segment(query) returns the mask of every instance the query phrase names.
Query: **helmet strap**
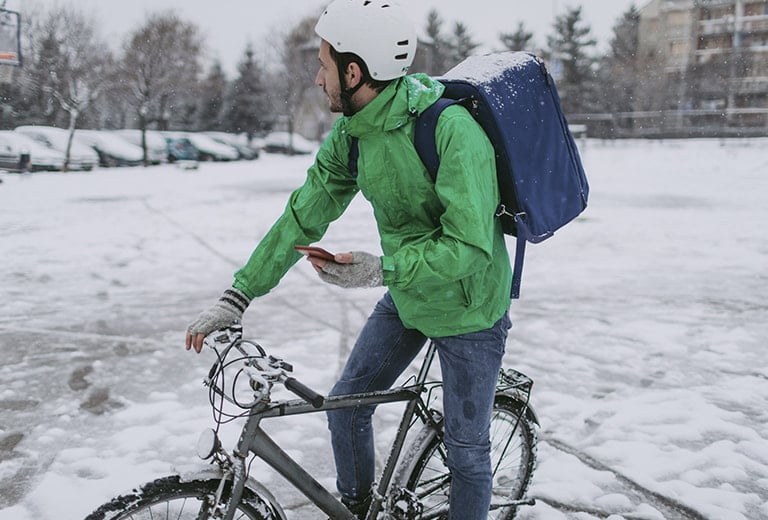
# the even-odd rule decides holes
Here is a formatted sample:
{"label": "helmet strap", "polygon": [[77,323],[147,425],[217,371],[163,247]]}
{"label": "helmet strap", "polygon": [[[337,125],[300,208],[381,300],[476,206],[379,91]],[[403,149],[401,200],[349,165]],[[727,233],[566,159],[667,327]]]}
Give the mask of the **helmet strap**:
{"label": "helmet strap", "polygon": [[342,109],[342,113],[346,116],[350,116],[355,115],[356,111],[352,102],[352,98],[357,91],[363,86],[364,82],[362,78],[354,87],[348,87],[342,67],[337,66],[340,86],[340,94]]}
{"label": "helmet strap", "polygon": [[352,88],[343,89],[340,94],[342,106],[342,111],[345,116],[352,116],[357,112],[352,101],[352,98],[362,85],[362,82],[356,86]]}

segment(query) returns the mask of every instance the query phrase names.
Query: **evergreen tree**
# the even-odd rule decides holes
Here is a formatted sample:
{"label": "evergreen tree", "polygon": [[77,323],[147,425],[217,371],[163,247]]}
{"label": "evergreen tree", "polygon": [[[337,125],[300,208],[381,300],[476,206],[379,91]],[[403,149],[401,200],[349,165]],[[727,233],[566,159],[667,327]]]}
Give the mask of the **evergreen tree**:
{"label": "evergreen tree", "polygon": [[479,46],[479,43],[475,42],[470,34],[466,25],[458,21],[454,26],[452,37],[450,44],[452,51],[451,59],[452,63],[449,64],[449,68],[454,66],[470,56],[475,49]]}
{"label": "evergreen tree", "polygon": [[553,73],[558,83],[558,90],[560,94],[564,111],[568,113],[581,113],[588,112],[594,109],[596,101],[596,81],[594,68],[596,61],[589,53],[596,44],[596,40],[590,36],[591,28],[583,23],[581,6],[574,8],[570,8],[564,14],[557,16],[553,26],[554,34],[548,37],[548,55]]}
{"label": "evergreen tree", "polygon": [[636,110],[637,91],[640,87],[638,63],[639,28],[640,14],[633,3],[628,10],[622,15],[613,28],[613,34],[608,55],[602,60],[601,70],[602,100],[604,110],[614,112],[630,112]]}
{"label": "evergreen tree", "polygon": [[245,133],[250,141],[256,133],[264,132],[270,128],[272,119],[264,86],[262,82],[262,72],[254,58],[254,53],[250,43],[246,49],[243,58],[238,66],[238,76],[232,83],[229,95],[229,106],[225,123],[225,129],[234,133]]}
{"label": "evergreen tree", "polygon": [[514,51],[518,51],[531,50],[532,42],[534,34],[526,30],[523,22],[519,22],[516,31],[513,33],[500,33],[499,38],[505,50]]}
{"label": "evergreen tree", "polygon": [[441,75],[470,55],[479,45],[472,37],[466,25],[460,22],[455,23],[451,34],[445,35],[442,31],[443,22],[437,11],[433,9],[428,13],[426,31],[427,41],[421,43],[423,59],[419,60],[423,64],[424,72],[433,75]]}
{"label": "evergreen tree", "polygon": [[0,129],[12,129],[17,126],[27,122],[19,120],[19,111],[20,105],[18,101],[21,96],[19,82],[14,79],[9,83],[4,83],[0,84]]}
{"label": "evergreen tree", "polygon": [[212,65],[206,78],[204,78],[199,87],[197,113],[197,129],[202,131],[211,130],[223,130],[225,125],[224,118],[224,102],[228,84],[226,76],[219,61],[215,61]]}
{"label": "evergreen tree", "polygon": [[41,17],[31,26],[29,47],[25,51],[25,61],[20,74],[20,90],[25,93],[17,103],[18,110],[25,113],[28,124],[38,124],[52,126],[63,125],[63,121],[58,116],[62,113],[61,108],[56,102],[51,92],[60,85],[57,76],[50,73],[57,69],[57,64],[63,60],[60,54],[58,40],[54,32],[46,30]]}
{"label": "evergreen tree", "polygon": [[437,75],[445,73],[449,68],[451,49],[450,44],[447,38],[443,36],[442,31],[443,21],[436,10],[432,9],[428,14],[426,30],[427,40],[424,44],[426,48],[425,72],[432,75]]}

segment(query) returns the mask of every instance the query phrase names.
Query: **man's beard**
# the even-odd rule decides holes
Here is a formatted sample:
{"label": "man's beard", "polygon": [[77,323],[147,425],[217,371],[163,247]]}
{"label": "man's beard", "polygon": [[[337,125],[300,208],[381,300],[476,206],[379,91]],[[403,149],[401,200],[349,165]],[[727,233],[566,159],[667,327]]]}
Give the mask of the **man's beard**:
{"label": "man's beard", "polygon": [[340,91],[336,91],[332,93],[325,89],[324,90],[326,96],[327,96],[329,103],[329,109],[331,113],[342,113],[343,109]]}
{"label": "man's beard", "polygon": [[329,109],[331,113],[341,113],[346,116],[352,116],[358,111],[358,107],[352,102],[352,97],[357,89],[348,89],[344,91],[338,90],[334,92],[330,92],[324,88],[324,92],[329,100]]}

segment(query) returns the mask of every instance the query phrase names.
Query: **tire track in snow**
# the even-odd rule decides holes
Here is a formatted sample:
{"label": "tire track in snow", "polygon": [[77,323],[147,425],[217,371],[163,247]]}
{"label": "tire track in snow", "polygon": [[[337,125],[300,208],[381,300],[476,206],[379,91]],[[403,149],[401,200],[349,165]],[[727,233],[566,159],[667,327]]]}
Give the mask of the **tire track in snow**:
{"label": "tire track in snow", "polygon": [[[348,338],[352,335],[348,329],[349,323],[346,313],[350,308],[356,311],[365,318],[369,312],[357,306],[354,300],[344,297],[333,291],[323,283],[311,278],[305,272],[297,271],[299,275],[309,282],[315,287],[319,287],[338,303],[343,311],[343,317],[338,324],[319,318],[317,314],[306,312],[303,307],[293,303],[288,299],[279,295],[272,296],[276,302],[305,318],[340,333],[342,338]],[[226,255],[207,241],[160,209],[152,205],[145,197],[140,200],[147,211],[160,217],[189,237],[214,256],[236,269],[241,267],[241,262]],[[349,349],[349,345],[343,345],[341,350]]]}
{"label": "tire track in snow", "polygon": [[33,328],[0,325],[0,331],[27,334],[47,334],[59,336],[67,336],[79,339],[89,339],[99,341],[128,342],[142,345],[146,345],[150,344],[156,347],[162,347],[167,346],[167,342],[161,341],[146,337],[134,336],[125,336],[110,334],[73,331],[58,329],[51,329],[35,327]]}
{"label": "tire track in snow", "polygon": [[[619,471],[601,462],[573,446],[555,438],[548,436],[540,435],[538,439],[563,452],[575,457],[587,466],[595,470],[609,472],[614,475],[618,482],[627,488],[638,497],[643,499],[662,513],[665,519],[694,520],[711,520],[691,507],[639,484]],[[586,512],[602,518],[609,518],[610,514],[596,510],[592,511],[587,511],[580,507],[573,507],[546,499],[536,498],[557,509],[572,512]]]}

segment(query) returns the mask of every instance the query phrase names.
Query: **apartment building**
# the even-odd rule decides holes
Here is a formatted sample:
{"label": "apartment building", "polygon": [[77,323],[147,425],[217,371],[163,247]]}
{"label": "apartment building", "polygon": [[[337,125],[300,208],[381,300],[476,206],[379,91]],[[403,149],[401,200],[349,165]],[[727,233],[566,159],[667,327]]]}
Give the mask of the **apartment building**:
{"label": "apartment building", "polygon": [[652,0],[640,9],[639,58],[654,62],[660,95],[656,100],[661,110],[675,110],[681,115],[677,122],[671,121],[667,123],[697,127],[724,127],[733,129],[734,133],[759,135],[768,131],[768,0]]}

